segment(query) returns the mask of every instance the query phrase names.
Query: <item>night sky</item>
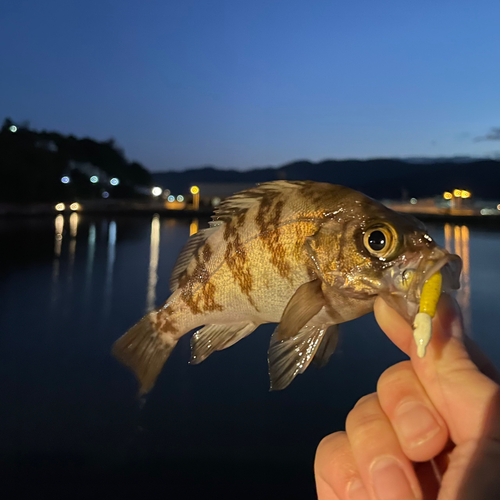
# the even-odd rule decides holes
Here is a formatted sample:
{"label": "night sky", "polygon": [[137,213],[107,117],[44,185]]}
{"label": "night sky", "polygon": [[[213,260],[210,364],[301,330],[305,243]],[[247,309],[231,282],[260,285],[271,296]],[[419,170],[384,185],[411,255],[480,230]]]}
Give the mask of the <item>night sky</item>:
{"label": "night sky", "polygon": [[476,140],[500,125],[500,2],[496,0],[385,0],[326,1],[322,0],[162,0],[141,2],[126,0],[16,0],[0,4],[0,121],[9,116],[16,122],[29,121],[32,127],[106,140],[113,136],[128,156],[154,171],[206,165],[241,168],[282,164],[296,159],[355,158],[390,156],[499,155],[500,140]]}

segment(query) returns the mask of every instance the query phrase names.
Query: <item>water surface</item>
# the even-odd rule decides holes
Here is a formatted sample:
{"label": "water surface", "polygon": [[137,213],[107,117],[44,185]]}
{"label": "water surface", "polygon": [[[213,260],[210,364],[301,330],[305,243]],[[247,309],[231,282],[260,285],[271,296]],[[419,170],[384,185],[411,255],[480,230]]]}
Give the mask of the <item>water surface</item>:
{"label": "water surface", "polygon": [[[0,457],[4,476],[19,488],[34,489],[43,480],[55,491],[71,489],[72,495],[129,494],[133,497],[185,498],[197,494],[204,498],[282,498],[314,498],[312,466],[315,449],[322,436],[342,428],[346,415],[361,395],[374,391],[378,377],[389,366],[406,357],[386,339],[370,315],[343,326],[339,346],[328,366],[321,370],[310,368],[283,392],[269,393],[266,354],[273,325],[266,325],[230,349],[215,354],[198,366],[189,366],[189,338],[183,337],[165,366],[152,393],[143,400],[136,399],[137,385],[131,373],[110,356],[110,345],[151,308],[162,304],[169,294],[168,280],[176,258],[190,233],[203,226],[204,222],[142,217],[104,218],[75,214],[50,218],[0,219],[0,237],[7,254],[0,263],[0,394]],[[464,226],[432,226],[431,233],[439,243],[460,254],[465,262],[459,299],[470,333],[500,368],[500,287],[500,233],[482,231]]]}

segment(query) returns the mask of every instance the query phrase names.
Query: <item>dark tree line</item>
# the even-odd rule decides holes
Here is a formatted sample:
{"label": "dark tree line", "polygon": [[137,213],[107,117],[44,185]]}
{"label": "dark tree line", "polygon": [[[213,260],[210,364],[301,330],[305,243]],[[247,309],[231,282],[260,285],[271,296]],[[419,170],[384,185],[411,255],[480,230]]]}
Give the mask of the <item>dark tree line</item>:
{"label": "dark tree line", "polygon": [[[88,138],[79,139],[72,135],[67,136],[54,132],[31,130],[27,124],[19,125],[6,118],[0,131],[0,202],[48,202],[95,198],[100,197],[104,189],[108,189],[114,198],[123,198],[137,195],[137,186],[150,186],[152,181],[150,174],[140,163],[128,161],[112,139],[107,141],[101,142]],[[88,174],[78,170],[70,170],[70,164],[86,164],[98,168],[110,178],[117,177],[120,181],[118,186],[104,186],[100,183],[96,184],[90,183]],[[68,184],[61,183],[61,178],[69,174],[72,181]]]}

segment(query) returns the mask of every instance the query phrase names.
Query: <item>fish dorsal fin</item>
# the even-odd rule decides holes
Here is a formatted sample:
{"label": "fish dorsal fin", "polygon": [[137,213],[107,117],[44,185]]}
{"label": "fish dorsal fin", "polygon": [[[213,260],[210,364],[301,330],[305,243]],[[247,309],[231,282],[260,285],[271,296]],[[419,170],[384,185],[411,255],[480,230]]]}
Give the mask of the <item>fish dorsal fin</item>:
{"label": "fish dorsal fin", "polygon": [[284,311],[276,332],[278,340],[282,340],[296,335],[322,308],[325,304],[325,300],[321,288],[321,280],[317,279],[310,282],[305,283],[298,288],[288,303]]}
{"label": "fish dorsal fin", "polygon": [[237,324],[227,325],[208,325],[194,333],[191,339],[191,364],[199,364],[215,351],[219,351],[231,346],[254,331],[258,326],[251,322],[242,322]]}
{"label": "fish dorsal fin", "polygon": [[277,330],[272,334],[268,355],[270,382],[270,390],[281,390],[287,387],[297,375],[304,372],[313,358],[327,329],[328,325],[305,325],[296,336],[281,340],[277,339]]}
{"label": "fish dorsal fin", "polygon": [[298,189],[303,185],[305,181],[287,181],[281,180],[277,181],[263,183],[254,188],[239,192],[223,201],[215,210],[212,219],[209,223],[209,228],[202,230],[191,236],[179,255],[171,275],[170,288],[173,293],[178,287],[180,278],[182,277],[192,259],[198,250],[212,234],[218,230],[227,222],[247,211],[255,205],[258,205],[265,196],[281,193],[286,189]]}
{"label": "fish dorsal fin", "polygon": [[313,359],[313,363],[317,368],[321,368],[325,366],[329,361],[336,348],[338,343],[339,333],[339,325],[331,325],[327,329]]}
{"label": "fish dorsal fin", "polygon": [[180,278],[183,275],[192,259],[198,250],[213,233],[217,231],[221,223],[211,223],[211,227],[199,231],[190,237],[180,253],[178,257],[171,275],[170,282],[170,288],[173,293],[178,287]]}
{"label": "fish dorsal fin", "polygon": [[230,220],[235,216],[247,211],[262,200],[266,195],[271,195],[279,193],[283,193],[284,190],[291,189],[295,190],[301,187],[305,181],[293,181],[279,180],[277,181],[267,182],[260,184],[253,188],[239,192],[230,197],[225,200],[216,208],[212,217],[213,221],[225,221]]}

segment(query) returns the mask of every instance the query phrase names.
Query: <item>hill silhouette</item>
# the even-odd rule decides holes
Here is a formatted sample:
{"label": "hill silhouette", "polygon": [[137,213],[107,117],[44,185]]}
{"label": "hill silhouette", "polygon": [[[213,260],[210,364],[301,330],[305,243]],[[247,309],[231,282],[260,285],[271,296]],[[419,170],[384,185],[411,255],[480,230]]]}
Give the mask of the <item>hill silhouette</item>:
{"label": "hill silhouette", "polygon": [[[0,201],[15,202],[73,201],[79,198],[100,198],[103,190],[109,190],[114,198],[124,198],[137,196],[137,186],[150,186],[152,181],[149,173],[140,163],[128,161],[112,139],[107,141],[101,142],[88,138],[77,138],[71,135],[66,136],[56,132],[37,131],[30,129],[28,125],[15,125],[10,119],[6,119],[0,131]],[[96,173],[102,182],[92,184],[88,178]],[[107,180],[114,177],[119,178],[119,185],[111,186]],[[60,182],[63,176],[69,176],[72,181],[65,185]]]}
{"label": "hill silhouette", "polygon": [[488,199],[500,199],[500,161],[485,159],[460,162],[439,160],[435,162],[416,163],[397,159],[372,159],[370,160],[327,160],[317,163],[301,160],[275,168],[252,169],[248,171],[224,170],[213,167],[206,167],[178,172],[152,173],[154,181],[175,193],[186,193],[190,186],[197,183],[221,182],[254,183],[283,179],[292,180],[310,180],[345,185],[363,192],[375,198],[390,198],[394,199],[414,197],[430,197],[456,188],[469,190],[476,197]]}

